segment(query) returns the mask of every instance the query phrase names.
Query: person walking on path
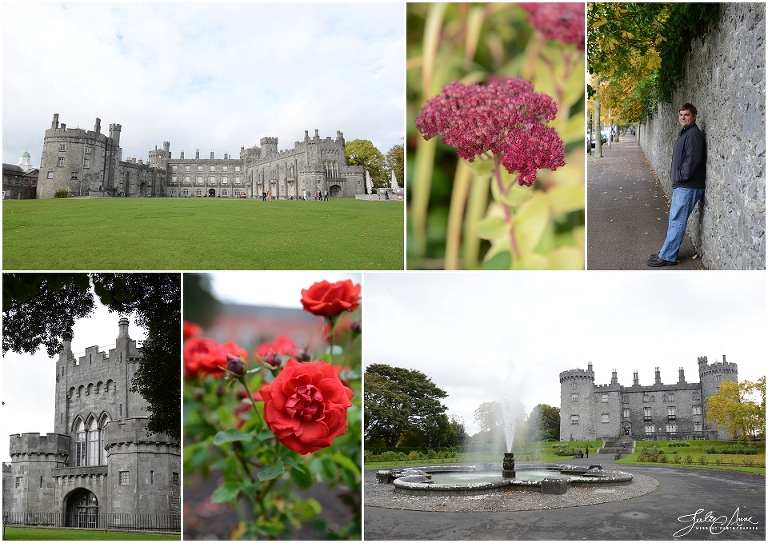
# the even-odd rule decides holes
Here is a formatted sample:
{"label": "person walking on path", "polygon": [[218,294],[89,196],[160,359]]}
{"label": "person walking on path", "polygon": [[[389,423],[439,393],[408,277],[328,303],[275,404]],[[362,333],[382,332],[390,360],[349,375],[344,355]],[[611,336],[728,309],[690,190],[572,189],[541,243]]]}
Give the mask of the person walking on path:
{"label": "person walking on path", "polygon": [[585,447],[586,458],[589,458],[589,448],[588,443]]}
{"label": "person walking on path", "polygon": [[653,267],[672,266],[676,264],[679,251],[686,229],[687,221],[695,206],[704,194],[706,171],[706,145],[704,135],[696,124],[697,110],[691,103],[685,103],[679,111],[679,121],[682,128],[674,145],[670,173],[673,190],[666,238],[659,253],[650,255],[646,265]]}

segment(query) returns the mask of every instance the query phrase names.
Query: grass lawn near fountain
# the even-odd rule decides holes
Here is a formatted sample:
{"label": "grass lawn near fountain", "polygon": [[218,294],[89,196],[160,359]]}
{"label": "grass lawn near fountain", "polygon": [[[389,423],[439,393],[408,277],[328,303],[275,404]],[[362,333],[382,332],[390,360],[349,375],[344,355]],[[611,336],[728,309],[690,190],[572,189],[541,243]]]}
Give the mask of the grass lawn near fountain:
{"label": "grass lawn near fountain", "polygon": [[[627,455],[613,463],[623,465],[667,465],[677,467],[716,469],[752,473],[765,475],[765,444],[756,444],[758,454],[731,454],[720,452],[706,452],[713,447],[720,450],[739,446],[736,442],[705,440],[693,440],[691,441],[636,441],[635,446],[635,452]],[[643,449],[651,451],[659,451],[651,455],[643,455]]]}
{"label": "grass lawn near fountain", "polygon": [[[375,461],[368,458],[376,458],[366,454],[364,458],[364,469],[377,469],[391,467],[410,467],[428,465],[453,464],[494,463],[501,464],[500,452],[460,452],[449,458],[441,458],[417,452],[418,456],[412,453],[399,455],[395,454],[390,455],[390,460]],[[515,447],[515,460],[520,463],[567,463],[573,459],[573,455],[561,456],[555,453],[555,448],[559,445],[567,445],[572,447],[577,451],[581,448],[583,452],[588,443],[590,450],[590,454],[594,454],[602,445],[602,441],[593,441],[591,442],[533,442],[527,443],[519,450]]]}

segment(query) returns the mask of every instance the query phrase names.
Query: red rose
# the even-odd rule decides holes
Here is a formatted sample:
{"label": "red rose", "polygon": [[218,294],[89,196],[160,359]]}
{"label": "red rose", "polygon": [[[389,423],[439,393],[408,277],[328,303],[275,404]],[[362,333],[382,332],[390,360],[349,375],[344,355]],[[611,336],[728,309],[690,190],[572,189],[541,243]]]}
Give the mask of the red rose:
{"label": "red rose", "polygon": [[255,352],[255,356],[274,366],[279,366],[280,362],[275,355],[281,355],[293,358],[297,356],[297,352],[298,346],[294,343],[292,339],[282,336],[278,336],[271,342],[265,342],[259,345]]}
{"label": "red rose", "polygon": [[282,371],[272,383],[263,386],[259,392],[264,401],[264,417],[268,426],[280,442],[290,449],[301,454],[307,454],[329,446],[337,436],[343,435],[347,428],[347,408],[351,406],[352,391],[341,383],[334,366],[322,361],[303,363],[289,360]]}
{"label": "red rose", "polygon": [[342,311],[352,311],[359,307],[361,285],[355,285],[350,279],[333,283],[323,281],[315,283],[308,289],[302,289],[301,302],[305,310],[318,316],[331,317],[339,315]]}
{"label": "red rose", "polygon": [[195,336],[199,336],[202,332],[201,327],[189,321],[184,321],[183,326],[183,334],[184,340],[188,339]]}
{"label": "red rose", "polygon": [[201,375],[210,375],[215,377],[219,377],[223,376],[225,372],[223,368],[227,368],[227,355],[230,354],[237,357],[247,358],[247,352],[232,342],[224,344],[219,344],[211,339],[203,338],[191,338],[184,343],[184,366],[187,376],[194,377]]}

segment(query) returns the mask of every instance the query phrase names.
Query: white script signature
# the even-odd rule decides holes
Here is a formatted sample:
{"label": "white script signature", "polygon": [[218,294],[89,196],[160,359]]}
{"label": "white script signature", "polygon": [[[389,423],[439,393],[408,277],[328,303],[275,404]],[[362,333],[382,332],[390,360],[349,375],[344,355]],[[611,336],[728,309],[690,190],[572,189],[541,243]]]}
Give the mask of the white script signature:
{"label": "white script signature", "polygon": [[712,511],[707,512],[703,509],[699,509],[694,513],[678,517],[678,521],[685,523],[687,525],[674,533],[673,537],[685,536],[695,529],[700,530],[708,530],[712,535],[717,535],[729,529],[755,529],[751,527],[759,523],[752,520],[752,517],[741,517],[739,509],[737,507],[733,514],[729,517],[726,515],[717,515]]}

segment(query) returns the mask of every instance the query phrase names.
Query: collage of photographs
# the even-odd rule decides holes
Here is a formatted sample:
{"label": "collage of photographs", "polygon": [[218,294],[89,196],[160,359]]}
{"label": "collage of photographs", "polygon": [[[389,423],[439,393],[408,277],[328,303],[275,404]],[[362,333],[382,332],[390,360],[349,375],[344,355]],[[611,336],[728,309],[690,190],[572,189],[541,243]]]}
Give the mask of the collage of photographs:
{"label": "collage of photographs", "polygon": [[766,375],[768,324],[766,257],[766,3],[594,2],[2,2],[2,363],[0,369],[1,540],[368,540],[373,541],[766,540]]}

